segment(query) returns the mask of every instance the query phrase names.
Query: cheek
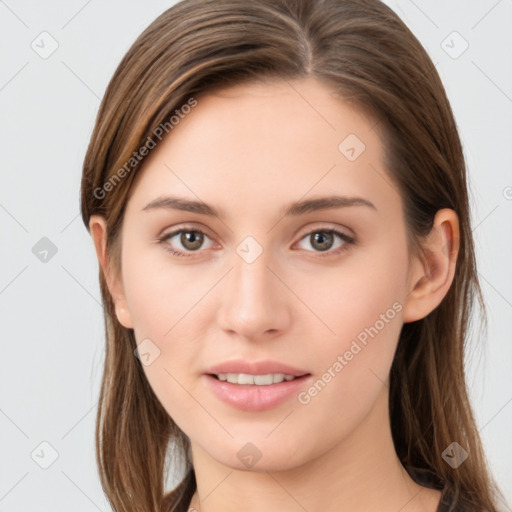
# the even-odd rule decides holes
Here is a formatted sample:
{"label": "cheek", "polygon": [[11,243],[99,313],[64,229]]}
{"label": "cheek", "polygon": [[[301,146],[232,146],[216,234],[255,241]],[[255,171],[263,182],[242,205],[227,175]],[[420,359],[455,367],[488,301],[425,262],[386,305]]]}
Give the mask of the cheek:
{"label": "cheek", "polygon": [[149,364],[143,364],[143,369],[152,388],[163,406],[178,424],[185,420],[197,404],[190,398],[189,391],[194,392],[195,381],[193,377],[201,371],[198,357],[201,353],[201,341],[208,338],[206,332],[214,320],[209,300],[208,292],[220,277],[205,269],[205,275],[199,275],[194,266],[172,264],[163,249],[142,247],[127,238],[124,242],[122,263],[125,295],[133,323],[136,342],[149,354]]}
{"label": "cheek", "polygon": [[[338,342],[341,347],[371,326],[377,323],[377,328],[384,333],[391,324],[400,324],[400,318],[396,314],[403,300],[406,271],[406,253],[387,246],[374,246],[371,250],[361,251],[350,256],[337,267],[325,268],[316,272],[314,278],[314,287],[311,286],[312,279],[303,280],[299,277],[296,282],[302,296],[307,298],[307,303],[329,329],[323,329],[326,341]],[[381,318],[383,314],[386,328],[383,328]]]}
{"label": "cheek", "polygon": [[319,372],[320,382],[304,396],[304,402],[315,401],[320,409],[334,403],[347,407],[343,409],[336,409],[343,415],[350,414],[354,420],[370,408],[387,380],[402,326],[402,315],[406,266],[406,253],[383,245],[379,250],[375,249],[369,254],[349,260],[336,271],[331,270],[315,277],[315,294],[309,294],[311,309],[317,313],[329,330],[321,327],[323,335],[317,340],[323,349],[310,352],[309,357]]}
{"label": "cheek", "polygon": [[171,262],[171,256],[167,254],[163,248],[152,245],[148,247],[136,241],[127,239],[123,248],[123,273],[127,303],[133,322],[137,341],[149,337],[163,350],[171,339],[189,322],[195,307],[208,290],[210,280],[201,278],[194,274],[193,266],[181,265]]}

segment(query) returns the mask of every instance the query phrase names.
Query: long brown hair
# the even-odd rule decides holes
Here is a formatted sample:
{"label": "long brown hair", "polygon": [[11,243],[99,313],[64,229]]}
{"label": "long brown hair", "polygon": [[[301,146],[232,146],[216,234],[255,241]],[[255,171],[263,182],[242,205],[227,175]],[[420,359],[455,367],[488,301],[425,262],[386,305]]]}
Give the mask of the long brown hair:
{"label": "long brown hair", "polygon": [[[476,298],[485,318],[485,309],[478,281],[471,229],[464,157],[454,117],[438,73],[423,47],[397,15],[378,0],[259,0],[255,2],[232,0],[183,0],[164,12],[141,34],[119,64],[105,92],[84,162],[81,190],[82,218],[88,230],[90,215],[101,214],[107,222],[107,249],[112,270],[120,272],[121,225],[130,187],[144,160],[133,160],[132,154],[155,138],[155,130],[172,137],[170,118],[198,95],[220,86],[244,83],[264,78],[293,79],[311,76],[335,88],[343,99],[372,114],[386,148],[385,165],[403,198],[407,230],[415,248],[430,230],[436,211],[451,207],[459,216],[460,244],[454,281],[441,304],[425,318],[403,325],[390,376],[390,414],[393,438],[399,459],[414,479],[443,492],[443,500],[456,502],[466,511],[481,510],[494,511],[499,492],[488,471],[466,388],[464,358],[468,330]],[[96,452],[102,486],[115,511],[185,511],[196,488],[194,470],[187,461],[188,438],[171,419],[154,394],[134,353],[136,345],[133,330],[124,328],[118,321],[101,268],[99,276],[105,316],[106,354],[96,425]],[[442,453],[454,440],[470,454],[455,470],[442,458]],[[186,465],[179,486],[169,492],[164,489],[169,470],[180,461]]]}

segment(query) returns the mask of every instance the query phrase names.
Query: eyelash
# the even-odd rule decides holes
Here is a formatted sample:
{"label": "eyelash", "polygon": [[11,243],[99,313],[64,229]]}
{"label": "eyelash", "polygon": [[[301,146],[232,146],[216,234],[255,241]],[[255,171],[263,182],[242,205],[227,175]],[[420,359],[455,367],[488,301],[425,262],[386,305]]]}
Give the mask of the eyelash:
{"label": "eyelash", "polygon": [[[311,231],[305,234],[299,241],[315,233],[327,233],[336,235],[343,240],[344,244],[340,247],[334,250],[328,250],[324,252],[318,251],[306,251],[309,252],[316,252],[319,257],[326,257],[338,255],[347,251],[356,243],[354,238],[349,236],[346,234],[333,228],[322,229],[320,228]],[[157,238],[158,243],[162,244],[163,248],[174,256],[180,257],[193,258],[194,256],[172,248],[167,244],[165,242],[177,234],[185,232],[193,232],[202,234],[208,236],[205,232],[194,228],[183,228]],[[199,251],[191,251],[194,252],[201,252]]]}

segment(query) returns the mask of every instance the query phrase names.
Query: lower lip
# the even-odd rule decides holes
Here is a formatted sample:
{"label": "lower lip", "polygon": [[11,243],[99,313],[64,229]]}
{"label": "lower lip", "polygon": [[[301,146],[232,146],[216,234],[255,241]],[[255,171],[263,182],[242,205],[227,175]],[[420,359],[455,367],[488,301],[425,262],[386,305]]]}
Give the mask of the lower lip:
{"label": "lower lip", "polygon": [[292,397],[297,395],[304,386],[306,381],[310,379],[311,375],[303,376],[289,381],[268,385],[243,385],[230,383],[226,381],[222,381],[210,375],[205,375],[206,381],[212,390],[220,400],[236,408],[246,411],[264,411],[278,406],[288,400]]}

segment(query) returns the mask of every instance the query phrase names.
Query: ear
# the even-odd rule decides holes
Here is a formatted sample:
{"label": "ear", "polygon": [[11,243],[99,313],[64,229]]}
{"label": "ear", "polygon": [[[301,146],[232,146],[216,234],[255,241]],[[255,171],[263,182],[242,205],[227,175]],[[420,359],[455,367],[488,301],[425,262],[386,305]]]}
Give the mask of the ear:
{"label": "ear", "polygon": [[106,241],[107,227],[105,218],[99,215],[92,215],[89,222],[89,229],[94,242],[98,261],[105,277],[106,283],[113,300],[118,321],[126,328],[133,328],[133,322],[127,304],[121,277],[117,273],[110,265],[109,257],[106,245]]}
{"label": "ear", "polygon": [[439,305],[451,286],[455,272],[460,239],[458,218],[456,212],[450,209],[441,209],[436,213],[432,229],[425,241],[421,242],[422,249],[421,254],[414,256],[410,272],[408,294],[404,306],[403,318],[405,323],[414,321],[424,318]]}

